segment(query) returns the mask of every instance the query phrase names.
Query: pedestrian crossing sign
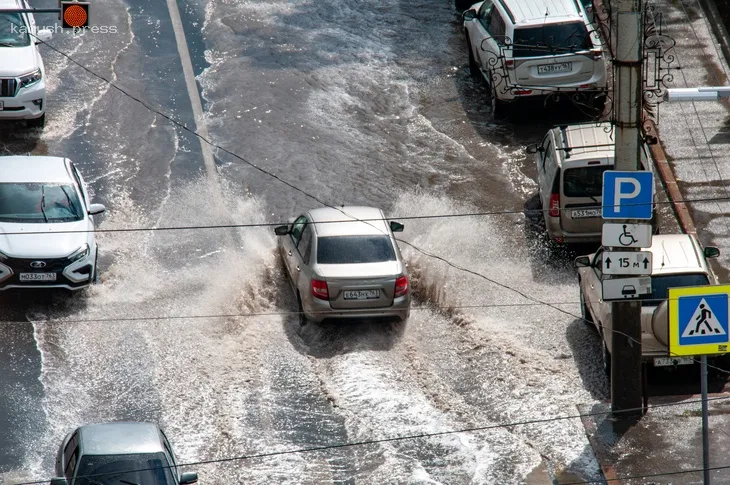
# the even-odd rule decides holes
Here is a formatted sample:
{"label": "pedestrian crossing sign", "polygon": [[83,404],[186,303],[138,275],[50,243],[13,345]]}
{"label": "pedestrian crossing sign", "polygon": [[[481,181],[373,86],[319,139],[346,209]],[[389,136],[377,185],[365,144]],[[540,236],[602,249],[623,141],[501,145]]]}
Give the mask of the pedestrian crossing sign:
{"label": "pedestrian crossing sign", "polygon": [[670,356],[693,356],[728,353],[730,342],[729,316],[730,310],[730,285],[709,285],[696,287],[674,288],[669,288],[669,350]]}

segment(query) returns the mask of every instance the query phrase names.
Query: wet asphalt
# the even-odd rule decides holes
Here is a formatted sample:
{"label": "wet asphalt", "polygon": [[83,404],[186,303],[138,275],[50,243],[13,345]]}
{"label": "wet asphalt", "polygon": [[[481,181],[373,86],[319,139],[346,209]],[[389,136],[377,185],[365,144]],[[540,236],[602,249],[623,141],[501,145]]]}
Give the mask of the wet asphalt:
{"label": "wet asphalt", "polygon": [[[191,128],[195,123],[170,18],[164,2],[113,1],[94,11],[94,23],[118,26],[117,35],[55,35],[52,45],[128,92],[127,96],[48,48],[42,47],[50,84],[48,125],[41,134],[13,124],[0,124],[0,152],[64,155],[74,159],[92,189],[93,198],[109,207],[98,228],[141,228],[282,221],[318,203],[250,167],[251,162],[331,204],[375,204],[394,217],[478,211],[513,211],[496,217],[409,220],[402,238],[499,282],[566,309],[568,315],[536,306],[510,307],[525,301],[519,294],[462,272],[405,247],[418,306],[408,323],[363,322],[298,326],[293,299],[274,254],[275,240],[269,228],[101,233],[101,284],[79,294],[12,293],[0,295],[0,364],[0,417],[6,438],[0,441],[0,478],[9,483],[50,477],[56,448],[65,434],[78,425],[109,420],[153,420],[165,428],[184,462],[464,428],[576,413],[576,405],[605,401],[608,386],[600,370],[598,337],[580,321],[572,258],[593,248],[555,248],[526,223],[521,210],[535,189],[533,161],[524,151],[555,123],[581,119],[569,109],[526,106],[511,120],[493,121],[483,85],[470,77],[461,29],[453,5],[432,0],[415,3],[371,1],[278,2],[178,2],[211,141],[240,156],[214,149],[218,177],[207,177],[198,138],[131,99],[135,97]],[[542,467],[556,477],[591,479],[600,474],[579,420],[572,420],[306,454],[294,454],[196,467],[204,483],[521,483]]]}

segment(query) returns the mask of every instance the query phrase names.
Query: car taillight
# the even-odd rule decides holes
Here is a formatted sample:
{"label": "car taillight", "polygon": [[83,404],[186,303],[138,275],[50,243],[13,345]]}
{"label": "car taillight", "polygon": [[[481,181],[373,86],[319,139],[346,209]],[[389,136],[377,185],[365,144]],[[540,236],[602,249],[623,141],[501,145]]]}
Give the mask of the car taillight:
{"label": "car taillight", "polygon": [[521,89],[517,90],[514,90],[513,93],[515,95],[528,95],[532,93],[532,90],[528,90]]}
{"label": "car taillight", "polygon": [[312,279],[311,284],[312,291],[312,295],[317,298],[325,300],[328,300],[329,298],[328,286],[326,281]]}
{"label": "car taillight", "polygon": [[408,276],[401,276],[396,279],[395,286],[395,292],[394,297],[398,297],[406,295],[408,291]]}
{"label": "car taillight", "polygon": [[559,194],[557,193],[552,193],[550,197],[549,208],[549,217],[560,217]]}
{"label": "car taillight", "polygon": [[505,67],[509,68],[513,68],[515,67],[515,63],[514,60],[506,60],[504,61]]}

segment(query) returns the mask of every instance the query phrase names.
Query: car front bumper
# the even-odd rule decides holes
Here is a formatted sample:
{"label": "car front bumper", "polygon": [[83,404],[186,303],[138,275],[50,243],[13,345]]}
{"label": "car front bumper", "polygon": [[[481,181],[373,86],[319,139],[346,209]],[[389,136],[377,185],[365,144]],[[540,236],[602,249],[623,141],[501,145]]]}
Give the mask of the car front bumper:
{"label": "car front bumper", "polygon": [[[77,261],[69,262],[67,258],[46,259],[42,258],[29,259],[9,258],[5,260],[0,260],[0,291],[11,289],[36,289],[61,288],[73,291],[83,289],[91,284],[95,268],[95,251],[90,251],[88,256]],[[20,281],[20,273],[54,273],[56,277],[55,281]],[[30,268],[30,262],[43,261],[47,266],[40,269]]]}
{"label": "car front bumper", "polygon": [[20,89],[17,95],[12,97],[0,97],[0,101],[3,105],[3,109],[0,112],[0,120],[19,120],[34,119],[38,118],[44,114],[46,106],[46,92],[44,79],[28,88]]}

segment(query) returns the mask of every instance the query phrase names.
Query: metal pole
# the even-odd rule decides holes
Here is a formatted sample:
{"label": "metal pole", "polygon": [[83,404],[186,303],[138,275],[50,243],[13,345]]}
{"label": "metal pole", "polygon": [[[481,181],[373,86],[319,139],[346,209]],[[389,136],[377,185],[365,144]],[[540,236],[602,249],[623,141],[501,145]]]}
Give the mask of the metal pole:
{"label": "metal pole", "polygon": [[709,441],[708,408],[707,376],[708,378],[707,355],[701,355],[701,388],[702,410],[702,436],[703,458],[703,485],[710,485]]}
{"label": "metal pole", "polygon": [[[615,170],[628,171],[640,170],[642,103],[642,69],[644,34],[642,16],[642,0],[616,0],[615,30],[616,48],[613,64],[616,90],[614,119],[615,129]],[[612,302],[612,319],[613,331],[611,345],[612,362],[611,379],[611,403],[615,418],[634,419],[641,416],[642,401],[642,360],[641,337],[641,305],[639,301]],[[634,408],[635,412],[624,412]],[[626,223],[635,222],[627,219]]]}

